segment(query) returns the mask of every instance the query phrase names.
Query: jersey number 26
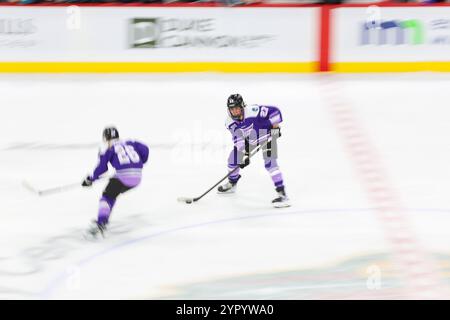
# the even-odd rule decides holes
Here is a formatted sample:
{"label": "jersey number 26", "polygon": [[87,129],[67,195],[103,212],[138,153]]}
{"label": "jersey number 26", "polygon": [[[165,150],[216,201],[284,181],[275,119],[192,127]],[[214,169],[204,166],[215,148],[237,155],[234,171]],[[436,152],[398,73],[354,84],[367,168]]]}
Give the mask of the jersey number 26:
{"label": "jersey number 26", "polygon": [[115,145],[115,146],[114,150],[118,157],[119,162],[121,165],[128,164],[131,162],[136,163],[138,163],[140,160],[139,154],[135,151],[132,145]]}

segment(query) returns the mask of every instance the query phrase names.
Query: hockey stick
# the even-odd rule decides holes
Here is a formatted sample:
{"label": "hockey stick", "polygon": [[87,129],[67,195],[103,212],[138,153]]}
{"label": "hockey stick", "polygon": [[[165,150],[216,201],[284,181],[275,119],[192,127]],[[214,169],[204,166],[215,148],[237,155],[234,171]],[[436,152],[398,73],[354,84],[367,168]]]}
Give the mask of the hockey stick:
{"label": "hockey stick", "polygon": [[[40,196],[43,196],[62,192],[70,190],[81,186],[81,183],[78,182],[50,188],[46,189],[39,190],[32,186],[26,181],[23,181],[22,184],[27,190]],[[109,176],[103,176],[105,177],[101,177],[97,180],[102,180],[106,178],[109,178]]]}
{"label": "hockey stick", "polygon": [[40,196],[42,196],[61,192],[69,190],[80,186],[80,183],[67,184],[67,185],[60,186],[47,189],[39,190],[30,185],[27,181],[23,181],[23,186],[30,191]]}
{"label": "hockey stick", "polygon": [[[189,204],[190,204],[199,200],[202,198],[216,187],[222,182],[235,172],[241,167],[237,166],[219,181],[201,195],[197,197],[193,198],[187,197],[181,197],[177,198],[177,201],[182,202]],[[253,157],[261,148],[266,146],[272,140],[270,136],[269,138],[264,144],[260,145],[250,153],[249,158]]]}

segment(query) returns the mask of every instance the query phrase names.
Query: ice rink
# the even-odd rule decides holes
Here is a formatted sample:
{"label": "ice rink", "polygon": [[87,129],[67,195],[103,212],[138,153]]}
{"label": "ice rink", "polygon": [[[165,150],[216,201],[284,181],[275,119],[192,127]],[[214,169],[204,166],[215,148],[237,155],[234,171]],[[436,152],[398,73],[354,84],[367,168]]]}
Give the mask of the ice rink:
{"label": "ice rink", "polygon": [[[349,299],[450,298],[450,74],[410,74],[346,75],[214,74],[132,75],[2,74],[0,81],[0,299]],[[246,102],[278,106],[283,113],[282,136],[279,142],[279,161],[292,207],[283,209],[272,208],[271,200],[277,195],[259,154],[244,171],[236,194],[223,196],[212,192],[195,204],[188,205],[176,202],[178,196],[197,196],[226,174],[226,158],[232,146],[230,136],[225,127],[226,99],[230,93],[241,93]],[[25,180],[39,188],[47,188],[81,181],[95,166],[103,127],[116,124],[122,137],[138,139],[149,144],[150,154],[141,186],[119,198],[111,216],[111,229],[106,238],[95,242],[84,240],[82,234],[96,216],[99,197],[106,182],[102,181],[93,186],[41,197],[30,192],[21,184]]]}

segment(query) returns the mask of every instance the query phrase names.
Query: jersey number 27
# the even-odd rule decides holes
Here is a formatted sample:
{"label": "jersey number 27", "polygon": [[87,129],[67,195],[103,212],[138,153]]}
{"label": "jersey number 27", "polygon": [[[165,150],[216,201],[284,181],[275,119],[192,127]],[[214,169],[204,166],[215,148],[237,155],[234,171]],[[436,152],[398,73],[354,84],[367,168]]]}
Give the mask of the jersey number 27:
{"label": "jersey number 27", "polygon": [[118,157],[119,162],[121,165],[128,164],[131,162],[136,163],[138,163],[140,160],[139,154],[135,151],[132,145],[115,145],[115,146],[114,150]]}

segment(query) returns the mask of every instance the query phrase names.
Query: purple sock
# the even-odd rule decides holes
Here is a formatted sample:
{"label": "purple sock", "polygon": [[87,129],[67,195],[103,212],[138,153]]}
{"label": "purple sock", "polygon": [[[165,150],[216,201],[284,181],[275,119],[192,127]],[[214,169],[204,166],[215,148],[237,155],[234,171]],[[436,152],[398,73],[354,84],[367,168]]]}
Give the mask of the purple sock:
{"label": "purple sock", "polygon": [[265,161],[265,167],[270,174],[274,184],[276,188],[281,187],[285,186],[284,185],[282,174],[278,166],[276,159],[269,159]]}
{"label": "purple sock", "polygon": [[101,197],[99,204],[98,218],[97,222],[100,224],[106,224],[108,223],[111,211],[115,203],[115,201],[108,198],[104,196]]}

